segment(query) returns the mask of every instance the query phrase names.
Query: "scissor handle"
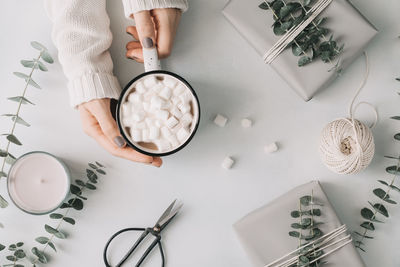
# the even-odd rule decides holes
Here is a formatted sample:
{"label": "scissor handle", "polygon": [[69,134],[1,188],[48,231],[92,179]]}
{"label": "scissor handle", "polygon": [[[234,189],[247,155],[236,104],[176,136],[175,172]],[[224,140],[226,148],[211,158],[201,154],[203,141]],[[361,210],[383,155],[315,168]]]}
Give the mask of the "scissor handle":
{"label": "scissor handle", "polygon": [[139,260],[136,267],[139,267],[155,246],[157,245],[159,246],[162,262],[162,267],[164,267],[165,258],[161,243],[161,237],[158,232],[155,231],[151,228],[127,228],[119,231],[114,234],[108,241],[104,249],[103,255],[103,259],[106,267],[113,267],[109,263],[107,259],[107,254],[108,248],[111,242],[119,235],[125,232],[130,231],[143,231],[142,235],[139,238],[123,258],[115,267],[121,267],[136,249],[144,239],[150,232],[156,238],[152,243],[149,248],[147,248],[145,252]]}

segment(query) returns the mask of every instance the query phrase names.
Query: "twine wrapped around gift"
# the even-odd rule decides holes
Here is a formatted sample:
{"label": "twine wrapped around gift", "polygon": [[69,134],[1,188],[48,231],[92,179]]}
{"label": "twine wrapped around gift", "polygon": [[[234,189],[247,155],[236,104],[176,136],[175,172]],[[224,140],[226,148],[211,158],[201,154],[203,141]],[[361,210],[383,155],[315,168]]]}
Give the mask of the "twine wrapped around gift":
{"label": "twine wrapped around gift", "polygon": [[268,264],[263,267],[287,267],[292,266],[299,261],[299,257],[316,253],[326,249],[331,249],[307,264],[309,265],[317,261],[322,259],[340,249],[352,242],[351,235],[347,234],[347,229],[346,225],[342,225],[334,230],[311,242],[299,247],[295,250]]}
{"label": "twine wrapped around gift", "polygon": [[[361,102],[354,106],[355,100],[365,85],[369,74],[369,67],[368,56],[364,52],[366,61],[366,72],[365,77],[352,100],[349,111],[349,118],[343,118],[335,120],[330,123],[323,129],[319,148],[322,161],[332,171],[339,174],[352,174],[357,173],[366,168],[372,160],[375,150],[374,138],[371,130],[376,124],[378,120],[378,115],[374,106],[367,102]],[[368,127],[368,126],[354,118],[355,112],[360,105],[367,105],[371,107],[374,112],[375,119],[372,125]]]}
{"label": "twine wrapped around gift", "polygon": [[[265,63],[270,64],[284,51],[289,44],[293,42],[298,35],[310,24],[312,23],[315,18],[331,4],[333,0],[319,0],[306,14],[307,18],[301,22],[297,25],[293,27],[285,33],[271,49],[266,52],[263,58]],[[265,0],[266,5],[272,10],[270,4]]]}

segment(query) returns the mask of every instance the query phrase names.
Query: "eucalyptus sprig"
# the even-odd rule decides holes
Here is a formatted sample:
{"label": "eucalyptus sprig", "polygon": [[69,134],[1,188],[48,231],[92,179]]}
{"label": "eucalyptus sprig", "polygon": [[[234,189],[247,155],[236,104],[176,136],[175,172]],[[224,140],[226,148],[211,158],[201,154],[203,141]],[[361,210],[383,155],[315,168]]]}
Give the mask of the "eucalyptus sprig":
{"label": "eucalyptus sprig", "polygon": [[[17,242],[19,243],[9,245],[8,247],[9,255],[6,256],[6,258],[9,263],[1,265],[3,266],[1,267],[24,267],[24,265],[20,263],[22,263],[26,257],[26,254],[23,248],[24,244],[23,242]],[[4,246],[3,249],[5,248]]]}
{"label": "eucalyptus sprig", "polygon": [[[39,51],[39,55],[35,58],[31,60],[21,60],[22,65],[30,70],[29,74],[18,72],[14,72],[13,74],[22,79],[26,81],[21,95],[16,96],[7,98],[10,101],[17,102],[17,108],[15,112],[1,115],[2,116],[10,118],[13,121],[12,126],[9,132],[1,134],[6,140],[6,145],[4,149],[0,149],[0,158],[4,158],[1,164],[0,174],[0,178],[8,176],[5,170],[6,164],[12,165],[17,158],[9,152],[10,147],[11,143],[16,145],[21,146],[22,144],[19,139],[15,136],[15,132],[16,124],[19,124],[28,127],[31,125],[23,119],[20,115],[22,105],[27,104],[34,105],[31,101],[26,98],[27,88],[30,86],[40,89],[42,88],[34,81],[32,77],[34,72],[38,69],[44,72],[48,70],[44,62],[51,64],[54,62],[46,47],[41,44],[34,41],[30,43],[32,47]],[[8,202],[0,195],[0,207],[4,208],[8,206]]]}
{"label": "eucalyptus sprig", "polygon": [[[326,22],[326,18],[317,18],[302,31],[294,40],[290,45],[294,56],[300,57],[298,61],[298,66],[300,67],[305,66],[317,59],[320,58],[323,62],[332,64],[333,66],[329,71],[335,70],[339,75],[342,70],[339,56],[343,50],[344,45],[339,46],[335,40],[333,40],[333,34],[328,39],[327,35],[329,34],[330,30],[322,25]],[[286,3],[286,0],[271,0],[273,1],[264,0],[258,7],[264,10],[272,10],[274,22],[272,26],[274,34],[278,36],[283,35],[291,29],[310,17],[309,11],[311,10],[314,0],[305,0]]]}
{"label": "eucalyptus sprig", "polygon": [[59,208],[66,211],[63,213],[59,212],[51,213],[49,216],[50,218],[58,221],[55,227],[45,224],[44,229],[50,235],[46,236],[40,236],[35,239],[35,241],[42,245],[42,248],[34,247],[30,250],[34,254],[34,258],[30,260],[33,266],[35,267],[39,264],[45,264],[49,262],[49,259],[45,251],[50,247],[55,252],[57,252],[56,245],[54,241],[56,238],[61,239],[67,239],[67,234],[60,228],[64,222],[75,226],[75,220],[68,214],[73,210],[80,211],[84,208],[84,203],[87,199],[87,197],[83,195],[85,189],[90,190],[96,190],[96,185],[98,182],[98,174],[105,175],[104,166],[97,162],[88,164],[89,168],[86,171],[86,179],[84,180],[79,179],[75,180],[75,184],[71,184],[70,189],[71,197],[64,203]]}
{"label": "eucalyptus sprig", "polygon": [[299,250],[297,263],[290,266],[305,266],[316,267],[321,266],[327,262],[319,260],[315,260],[319,257],[324,253],[322,250],[318,251],[315,251],[315,243],[307,247],[307,244],[319,238],[323,235],[321,230],[317,227],[324,222],[316,222],[315,217],[321,216],[321,210],[318,208],[313,208],[316,206],[322,206],[322,204],[316,202],[312,191],[312,194],[304,196],[299,199],[299,209],[291,212],[291,218],[298,218],[300,222],[292,223],[290,228],[296,229],[289,232],[289,236],[294,237],[298,239],[299,243],[298,247],[306,246],[303,249]]}
{"label": "eucalyptus sprig", "polygon": [[[382,187],[377,187],[372,191],[375,196],[378,200],[373,202],[368,201],[369,207],[365,207],[361,209],[361,215],[364,220],[360,225],[362,231],[355,231],[354,234],[356,235],[355,242],[355,246],[362,251],[366,252],[365,246],[364,239],[371,239],[375,238],[369,233],[375,231],[377,223],[384,223],[381,218],[388,218],[389,216],[388,205],[395,205],[398,203],[392,199],[391,193],[394,192],[400,193],[400,185],[397,184],[400,173],[400,155],[396,157],[394,156],[384,156],[391,160],[395,160],[397,163],[386,168],[386,173],[390,174],[393,177],[391,179],[386,181],[382,180],[378,180]],[[400,133],[398,133],[393,136],[396,141],[400,141]],[[389,119],[400,121],[400,116],[394,116]],[[398,77],[396,80],[400,81]]]}

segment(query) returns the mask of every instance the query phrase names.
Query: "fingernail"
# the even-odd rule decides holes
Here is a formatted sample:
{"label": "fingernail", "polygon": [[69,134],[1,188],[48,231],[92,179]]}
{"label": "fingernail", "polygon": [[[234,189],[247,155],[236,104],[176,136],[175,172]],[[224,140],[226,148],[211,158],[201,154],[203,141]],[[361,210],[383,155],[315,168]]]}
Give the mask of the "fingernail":
{"label": "fingernail", "polygon": [[114,142],[117,146],[121,148],[125,146],[126,144],[125,140],[120,136],[118,136],[114,138]]}
{"label": "fingernail", "polygon": [[152,48],[153,46],[153,40],[151,38],[147,37],[142,40],[142,44],[144,48]]}

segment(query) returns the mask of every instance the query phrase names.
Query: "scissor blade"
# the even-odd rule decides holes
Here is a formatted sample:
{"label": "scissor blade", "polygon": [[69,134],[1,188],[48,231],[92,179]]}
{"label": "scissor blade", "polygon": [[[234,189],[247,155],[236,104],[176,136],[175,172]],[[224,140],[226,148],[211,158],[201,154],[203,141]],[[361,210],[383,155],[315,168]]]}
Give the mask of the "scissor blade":
{"label": "scissor blade", "polygon": [[183,205],[184,204],[180,202],[173,206],[173,207],[170,211],[168,215],[163,218],[163,219],[158,222],[159,227],[160,225],[161,230],[175,217],[182,207]]}
{"label": "scissor blade", "polygon": [[156,223],[156,225],[161,225],[160,222],[164,220],[164,218],[168,216],[169,215],[177,200],[175,199],[164,212],[161,216]]}

